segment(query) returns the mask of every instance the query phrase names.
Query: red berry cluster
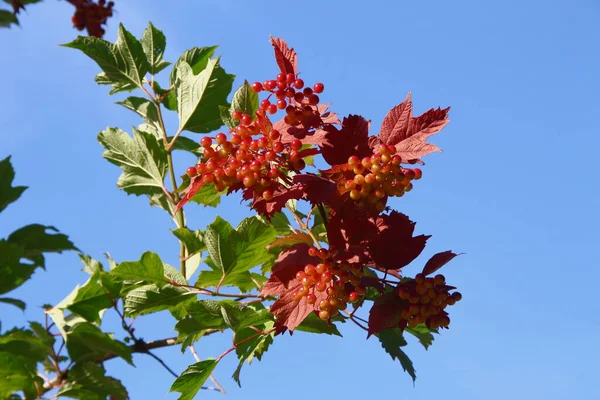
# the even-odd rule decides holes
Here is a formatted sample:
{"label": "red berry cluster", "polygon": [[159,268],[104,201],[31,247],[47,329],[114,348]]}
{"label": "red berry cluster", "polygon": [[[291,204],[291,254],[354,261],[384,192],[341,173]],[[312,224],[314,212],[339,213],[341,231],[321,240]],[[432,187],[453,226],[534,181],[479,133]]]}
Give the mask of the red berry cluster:
{"label": "red berry cluster", "polygon": [[[211,137],[206,136],[202,138],[200,143],[204,149],[204,156],[196,166],[189,167],[186,172],[189,177],[201,176],[202,184],[213,184],[218,191],[222,191],[226,188],[241,184],[246,188],[253,188],[254,192],[268,201],[272,199],[274,190],[279,183],[279,178],[289,179],[279,170],[283,168],[299,171],[305,168],[305,163],[300,152],[303,143],[298,139],[286,144],[282,143],[279,131],[272,129],[262,129],[259,118],[266,118],[264,109],[260,109],[255,112],[257,118],[254,122],[250,115],[236,111],[232,112],[232,118],[241,124],[232,130],[229,137],[222,132],[215,135],[216,146]],[[262,135],[256,140],[253,135]]]}
{"label": "red berry cluster", "polygon": [[449,291],[454,288],[447,286],[443,275],[436,275],[434,278],[426,277],[422,274],[417,274],[414,280],[403,283],[399,286],[399,296],[403,299],[408,300],[409,306],[402,310],[401,315],[403,319],[407,321],[409,327],[413,328],[420,324],[424,324],[428,327],[433,329],[446,328],[450,325],[450,319],[447,312],[443,310],[448,306],[451,306],[462,299],[461,293],[457,292],[450,294]]}
{"label": "red berry cluster", "polygon": [[113,1],[106,2],[105,0],[100,0],[96,3],[90,0],[70,0],[69,2],[75,6],[76,10],[72,18],[73,26],[80,31],[87,29],[89,36],[102,37],[105,32],[101,25],[106,24],[108,18],[112,17],[113,13],[112,9],[114,5]]}
{"label": "red berry cluster", "polygon": [[[306,265],[303,271],[299,271],[296,275],[296,280],[302,283],[302,287],[292,294],[294,301],[299,301],[306,297],[306,303],[317,306],[320,319],[328,320],[339,312],[345,310],[348,303],[356,303],[360,297],[366,293],[366,289],[359,283],[364,273],[363,268],[360,264],[341,262],[332,260],[329,250],[310,247],[307,253],[311,256],[320,258],[322,262],[316,265],[310,264]],[[327,293],[327,298],[316,304],[317,298],[314,291]]]}
{"label": "red berry cluster", "polygon": [[[318,83],[314,84],[313,88],[305,87],[304,81],[292,73],[285,74],[280,72],[274,80],[267,80],[262,83],[256,81],[252,85],[252,89],[257,93],[264,91],[270,92],[269,96],[260,103],[260,108],[273,115],[278,109],[287,111],[283,122],[293,126],[298,124],[302,121],[304,117],[318,115],[318,111],[314,108],[320,101],[318,94],[322,93],[324,89],[323,83]],[[277,100],[271,101],[273,94]]]}
{"label": "red berry cluster", "polygon": [[401,167],[401,157],[395,154],[396,150],[394,146],[387,146],[382,144],[378,148],[376,153],[369,157],[360,158],[354,155],[348,158],[347,171],[341,192],[349,192],[349,197],[363,205],[371,205],[379,212],[384,211],[388,195],[400,197],[412,190],[413,185],[411,181],[420,179],[423,173],[419,168],[411,169]]}

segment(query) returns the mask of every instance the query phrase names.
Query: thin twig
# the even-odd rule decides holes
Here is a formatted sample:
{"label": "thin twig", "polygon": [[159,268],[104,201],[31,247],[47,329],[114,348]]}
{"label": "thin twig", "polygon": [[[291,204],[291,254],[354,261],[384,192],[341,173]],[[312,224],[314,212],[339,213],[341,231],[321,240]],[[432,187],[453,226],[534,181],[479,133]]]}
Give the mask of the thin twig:
{"label": "thin twig", "polygon": [[169,368],[163,360],[151,352],[149,351],[145,352],[157,361],[170,373],[176,378],[178,378],[179,375]]}

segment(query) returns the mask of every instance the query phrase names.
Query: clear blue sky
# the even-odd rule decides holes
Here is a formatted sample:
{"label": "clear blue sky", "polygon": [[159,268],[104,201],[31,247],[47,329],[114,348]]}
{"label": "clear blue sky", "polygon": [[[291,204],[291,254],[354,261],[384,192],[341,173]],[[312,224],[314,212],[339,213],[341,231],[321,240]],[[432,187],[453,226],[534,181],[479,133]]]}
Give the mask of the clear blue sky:
{"label": "clear blue sky", "polygon": [[[412,91],[416,113],[438,106],[451,106],[451,123],[433,139],[445,152],[427,157],[423,178],[411,194],[391,204],[417,222],[417,231],[433,235],[423,256],[407,272],[414,272],[433,253],[449,249],[466,253],[444,268],[448,281],[459,287],[465,299],[451,310],[452,324],[428,352],[413,342],[407,350],[417,367],[416,388],[397,362],[392,361],[375,340],[366,341],[362,330],[344,326],[344,339],[303,334],[278,338],[262,361],[243,368],[241,391],[230,378],[237,362],[231,354],[219,367],[215,375],[228,390],[228,399],[358,399],[366,397],[429,399],[439,395],[449,399],[600,399],[596,360],[600,357],[598,288],[600,264],[597,256],[600,196],[597,184],[600,131],[597,126],[600,86],[600,5],[596,0],[559,1],[427,1],[305,1],[288,3],[260,1],[120,1],[116,2],[117,17],[111,21],[106,37],[114,41],[118,20],[138,36],[150,20],[168,36],[167,59],[173,61],[188,47],[219,44],[224,67],[242,79],[264,80],[277,73],[267,35],[281,36],[298,50],[300,70],[307,81],[322,80],[327,88],[323,96],[339,114],[359,113],[373,121],[374,134],[387,111]],[[55,224],[86,252],[99,259],[106,250],[119,261],[138,259],[145,250],[153,250],[174,264],[178,248],[168,229],[174,226],[160,210],[148,208],[146,198],[128,197],[114,186],[120,171],[101,158],[102,149],[94,137],[108,125],[127,128],[139,122],[135,115],[112,103],[118,100],[92,81],[99,68],[79,52],[56,46],[74,39],[77,32],[70,28],[71,5],[51,0],[29,7],[21,28],[1,31],[0,159],[12,153],[19,184],[31,186],[23,198],[0,215],[0,237],[29,222]],[[4,305],[0,310],[4,326],[41,318],[42,312],[34,306],[57,302],[86,277],[75,254],[49,257],[49,268],[13,294],[31,304],[26,314]],[[137,355],[135,370],[117,360],[108,362],[109,372],[123,379],[133,399],[176,399],[175,393],[163,398],[173,380],[153,359]],[[147,340],[174,335],[170,315],[139,319],[136,324]],[[199,342],[197,347],[201,357],[216,356],[230,346],[229,336]],[[181,372],[194,358],[173,348],[156,351],[173,368]],[[203,229],[219,211],[198,208],[189,214],[190,226]],[[237,223],[247,212],[236,199],[229,199],[228,216]],[[110,317],[105,326],[118,332],[118,327]],[[220,398],[218,393],[200,392],[206,398]],[[189,160],[177,160],[182,173]]]}

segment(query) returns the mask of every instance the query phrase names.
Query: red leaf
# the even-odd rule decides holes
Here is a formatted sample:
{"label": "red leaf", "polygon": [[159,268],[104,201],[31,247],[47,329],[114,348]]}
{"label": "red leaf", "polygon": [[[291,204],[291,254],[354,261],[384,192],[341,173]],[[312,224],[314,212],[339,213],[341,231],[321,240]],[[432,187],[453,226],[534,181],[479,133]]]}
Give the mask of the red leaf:
{"label": "red leaf", "polygon": [[293,126],[285,122],[283,119],[275,123],[273,128],[279,131],[281,135],[281,142],[288,143],[296,139],[300,139],[305,144],[315,144],[320,145],[324,142],[324,137],[327,132],[322,129],[324,125],[337,124],[341,124],[336,114],[328,110],[329,104],[317,104],[315,114],[302,117],[301,123]]}
{"label": "red leaf", "polygon": [[175,214],[188,202],[197,194],[204,185],[201,174],[191,179],[190,183],[186,189],[182,192],[184,194],[178,203],[175,208]]}
{"label": "red leaf", "polygon": [[449,107],[445,109],[431,109],[420,116],[416,117],[412,117],[412,107],[411,94],[409,93],[404,101],[390,110],[390,111],[383,120],[379,136],[369,142],[372,148],[378,143],[382,143],[395,146],[398,154],[404,162],[420,158],[428,154],[441,151],[437,146],[425,142],[429,137],[438,132],[449,123],[448,117]]}
{"label": "red leaf", "polygon": [[286,74],[291,73],[295,75],[297,72],[297,55],[293,48],[289,48],[286,42],[282,39],[271,36],[271,40],[270,41],[274,48],[275,58],[278,65],[282,73]]}
{"label": "red leaf", "polygon": [[[303,285],[294,278],[297,272],[304,269],[307,264],[318,264],[319,258],[308,256],[308,248],[310,247],[305,244],[298,244],[281,253],[272,270],[269,280],[265,283],[261,292],[262,295],[276,295],[278,298],[271,307],[270,311],[276,318],[276,326],[279,332],[283,331],[283,327],[293,331],[309,314],[315,310],[315,306],[307,304],[305,298],[298,302],[293,300],[293,293]],[[322,300],[327,299],[327,293],[315,291],[317,298],[317,304]]]}
{"label": "red leaf", "polygon": [[435,272],[454,258],[459,255],[454,253],[451,251],[441,252],[436,254],[429,259],[425,265],[422,272],[425,275],[429,275]]}
{"label": "red leaf", "polygon": [[373,259],[378,266],[390,270],[397,270],[407,265],[420,255],[424,248],[427,240],[430,236],[421,235],[413,237],[415,224],[405,215],[396,211],[392,211],[390,215],[382,215],[377,218],[377,226],[380,230],[378,234],[369,244],[369,249]]}
{"label": "red leaf", "polygon": [[370,311],[368,323],[368,337],[375,333],[385,329],[397,327],[402,322],[401,311],[408,306],[408,302],[400,298],[397,292],[386,293],[378,297],[375,301]]}
{"label": "red leaf", "polygon": [[254,209],[260,214],[264,216],[269,220],[271,219],[274,214],[280,211],[285,205],[288,200],[293,199],[301,199],[304,193],[299,187],[293,186],[289,188],[279,187],[273,191],[273,198],[268,201],[261,197],[256,199],[251,206]]}
{"label": "red leaf", "polygon": [[411,93],[409,92],[405,100],[401,103],[391,109],[383,120],[380,131],[379,138],[385,145],[394,145],[407,137],[406,134],[412,114],[412,108]]}
{"label": "red leaf", "polygon": [[366,120],[361,116],[355,115],[350,115],[342,120],[342,129],[340,130],[331,125],[327,125],[324,129],[326,132],[321,150],[325,161],[331,165],[347,164],[349,156],[355,155],[360,158],[371,155],[372,151],[369,146],[368,141],[368,133],[370,121]]}
{"label": "red leaf", "polygon": [[319,176],[311,174],[301,174],[294,176],[294,182],[303,192],[304,197],[313,204],[322,203],[330,204],[332,199],[337,193],[337,188],[334,182]]}

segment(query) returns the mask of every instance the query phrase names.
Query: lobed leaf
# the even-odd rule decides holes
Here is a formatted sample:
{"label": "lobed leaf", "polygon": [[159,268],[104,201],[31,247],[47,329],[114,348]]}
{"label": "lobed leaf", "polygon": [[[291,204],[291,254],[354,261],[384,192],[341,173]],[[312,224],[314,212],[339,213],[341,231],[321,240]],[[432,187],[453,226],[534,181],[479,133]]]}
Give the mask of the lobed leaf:
{"label": "lobed leaf", "polygon": [[13,167],[10,161],[10,155],[0,162],[0,213],[10,204],[17,200],[28,187],[23,186],[12,186],[15,174]]}
{"label": "lobed leaf", "polygon": [[144,31],[141,40],[141,44],[149,65],[148,72],[153,75],[157,74],[171,64],[163,60],[164,53],[166,45],[166,38],[163,32],[155,28],[151,22],[150,22],[148,26]]}
{"label": "lobed leaf", "polygon": [[173,383],[170,389],[170,392],[179,392],[181,394],[178,400],[192,400],[203,386],[206,381],[212,373],[216,366],[218,361],[214,359],[207,359],[188,366]]}

